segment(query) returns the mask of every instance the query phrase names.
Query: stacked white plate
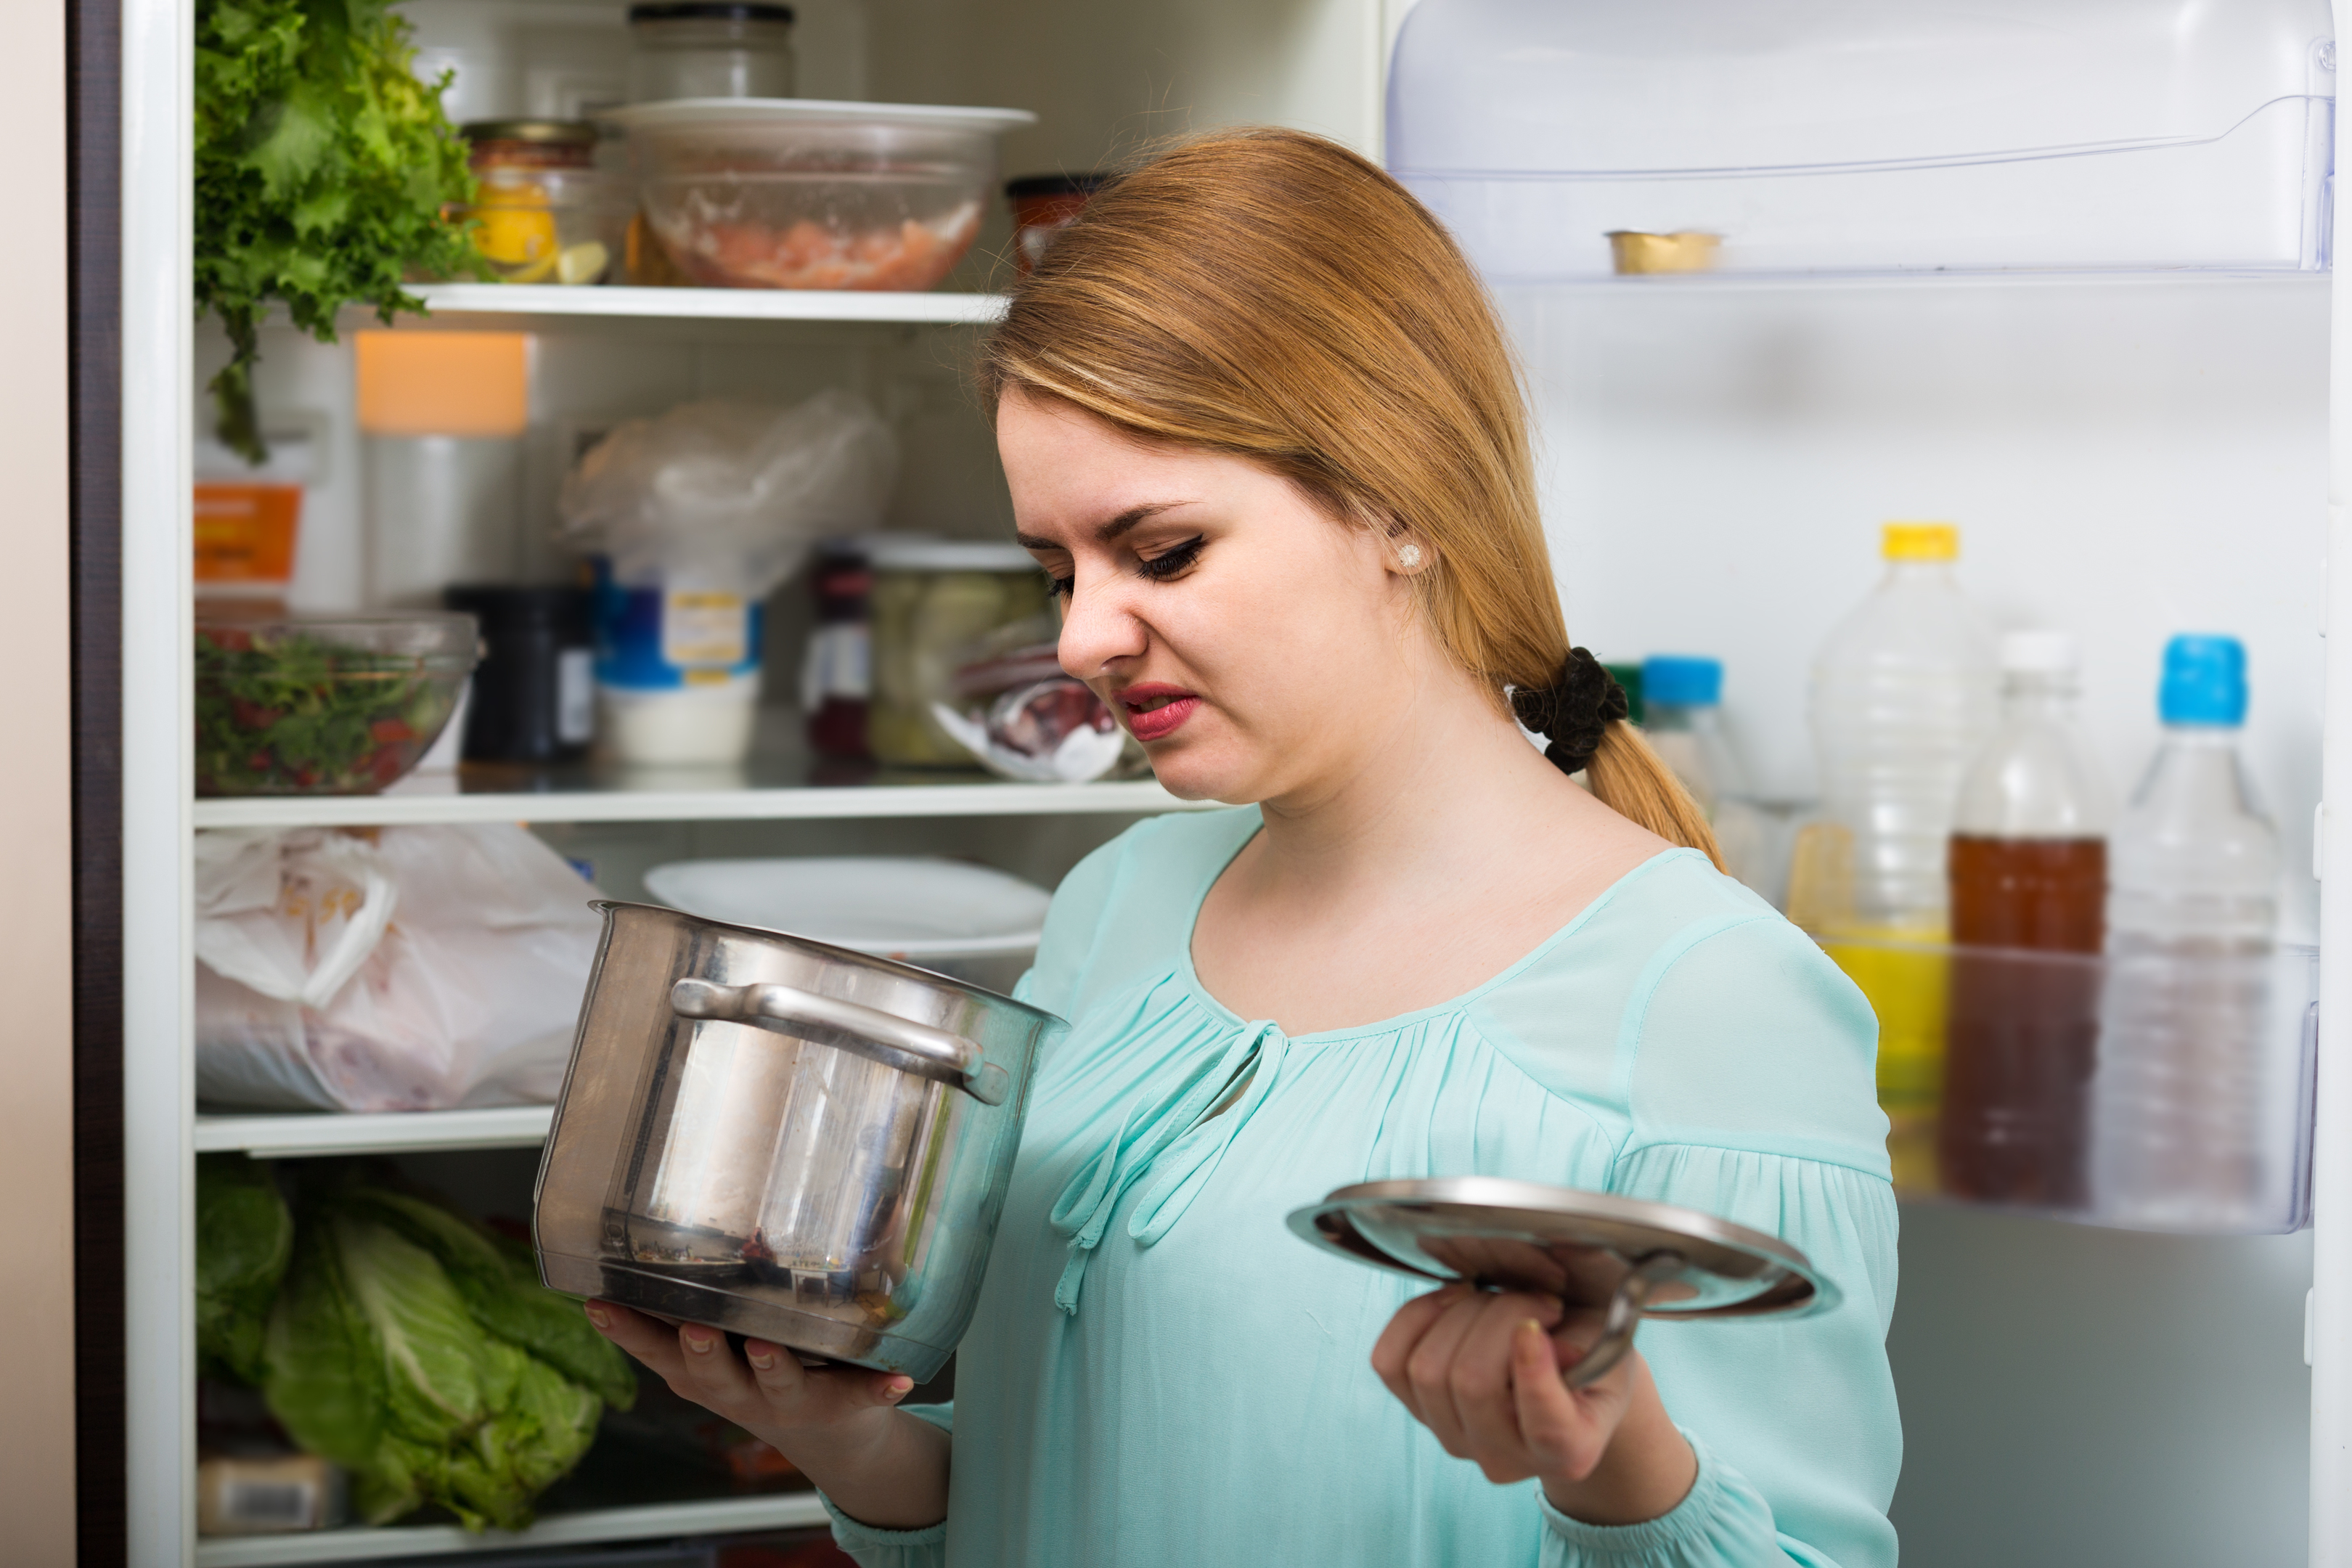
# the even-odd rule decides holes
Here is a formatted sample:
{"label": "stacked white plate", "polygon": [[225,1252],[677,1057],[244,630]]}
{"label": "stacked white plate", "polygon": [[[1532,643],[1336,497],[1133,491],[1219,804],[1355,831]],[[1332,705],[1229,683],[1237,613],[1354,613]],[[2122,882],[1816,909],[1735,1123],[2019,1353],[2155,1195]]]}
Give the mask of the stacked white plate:
{"label": "stacked white plate", "polygon": [[1034,959],[1050,895],[1045,889],[999,870],[940,858],[847,857],[706,859],[667,863],[647,872],[644,880],[650,896],[671,907],[713,920],[765,928],[910,963],[999,991],[1009,991]]}

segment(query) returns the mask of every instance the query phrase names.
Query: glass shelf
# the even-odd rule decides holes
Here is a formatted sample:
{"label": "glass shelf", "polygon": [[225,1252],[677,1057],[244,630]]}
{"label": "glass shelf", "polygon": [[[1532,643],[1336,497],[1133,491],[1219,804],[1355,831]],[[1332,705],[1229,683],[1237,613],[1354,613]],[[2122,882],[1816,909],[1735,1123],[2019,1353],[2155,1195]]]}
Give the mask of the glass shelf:
{"label": "glass shelf", "polygon": [[815,1493],[803,1491],[765,1496],[733,1498],[550,1514],[526,1531],[470,1533],[457,1525],[360,1527],[289,1534],[200,1539],[194,1547],[194,1568],[264,1568],[282,1564],[369,1562],[693,1535],[738,1533],[824,1524],[828,1515]]}
{"label": "glass shelf", "polygon": [[764,709],[753,754],[740,766],[643,767],[593,762],[542,767],[472,763],[446,772],[418,772],[377,795],[259,796],[196,799],[191,816],[196,828],[337,826],[488,822],[594,822],[954,817],[1087,814],[1147,814],[1216,803],[1180,801],[1150,778],[1087,784],[1023,784],[1003,781],[978,770],[889,769],[816,756],[805,747],[797,710]]}
{"label": "glass shelf", "polygon": [[416,286],[412,291],[436,315],[478,315],[623,319],[899,323],[923,325],[984,325],[1001,319],[1006,302],[1003,295],[982,293],[633,287],[461,282]]}

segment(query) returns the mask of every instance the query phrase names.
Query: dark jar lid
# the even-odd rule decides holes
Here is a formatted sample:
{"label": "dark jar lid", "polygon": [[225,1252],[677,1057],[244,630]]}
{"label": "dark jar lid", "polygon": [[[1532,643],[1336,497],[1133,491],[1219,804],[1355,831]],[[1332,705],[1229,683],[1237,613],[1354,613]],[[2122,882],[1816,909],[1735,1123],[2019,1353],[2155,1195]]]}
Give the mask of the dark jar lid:
{"label": "dark jar lid", "polygon": [[596,126],[584,121],[516,119],[473,121],[461,126],[461,135],[469,142],[515,142],[554,146],[594,146],[600,138]]}
{"label": "dark jar lid", "polygon": [[657,3],[632,5],[626,14],[630,25],[686,20],[726,20],[790,24],[795,21],[795,13],[790,5],[753,3],[750,0],[661,0]]}
{"label": "dark jar lid", "polygon": [[1024,176],[1008,181],[1004,188],[1006,196],[1013,200],[1066,195],[1090,195],[1116,177],[1108,173],[1086,173]]}
{"label": "dark jar lid", "polygon": [[542,630],[578,635],[584,642],[591,634],[593,597],[589,590],[565,585],[517,585],[458,584],[443,589],[445,608],[470,612],[479,619],[484,637],[494,641],[502,636]]}

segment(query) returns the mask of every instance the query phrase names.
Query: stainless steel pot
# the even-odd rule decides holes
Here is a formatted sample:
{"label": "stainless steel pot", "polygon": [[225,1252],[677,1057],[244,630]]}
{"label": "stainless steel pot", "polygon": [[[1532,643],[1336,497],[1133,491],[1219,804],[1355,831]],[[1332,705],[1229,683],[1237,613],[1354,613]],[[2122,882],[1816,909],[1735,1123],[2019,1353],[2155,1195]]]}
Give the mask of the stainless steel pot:
{"label": "stainless steel pot", "polygon": [[969,1321],[1006,1190],[1036,1053],[1067,1026],[1051,1015],[946,976],[803,939],[645,905],[605,901],[605,928],[538,1183],[534,1229],[542,1276],[549,1287],[775,1342],[803,1352],[927,1379],[945,1363]]}

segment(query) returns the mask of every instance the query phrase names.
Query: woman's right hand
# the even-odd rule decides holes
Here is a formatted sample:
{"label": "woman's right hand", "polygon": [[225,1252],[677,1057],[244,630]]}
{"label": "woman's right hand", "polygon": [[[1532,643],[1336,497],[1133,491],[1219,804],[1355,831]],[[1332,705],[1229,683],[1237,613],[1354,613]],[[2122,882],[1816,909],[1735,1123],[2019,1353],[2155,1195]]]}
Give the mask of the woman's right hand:
{"label": "woman's right hand", "polygon": [[847,1366],[804,1368],[792,1351],[761,1340],[747,1340],[740,1356],[720,1330],[691,1323],[676,1326],[608,1301],[592,1300],[584,1307],[590,1321],[607,1338],[660,1376],[675,1393],[716,1413],[776,1448],[848,1514],[879,1529],[911,1529],[935,1522],[946,1513],[947,1434],[894,1408],[914,1385],[909,1377]]}

